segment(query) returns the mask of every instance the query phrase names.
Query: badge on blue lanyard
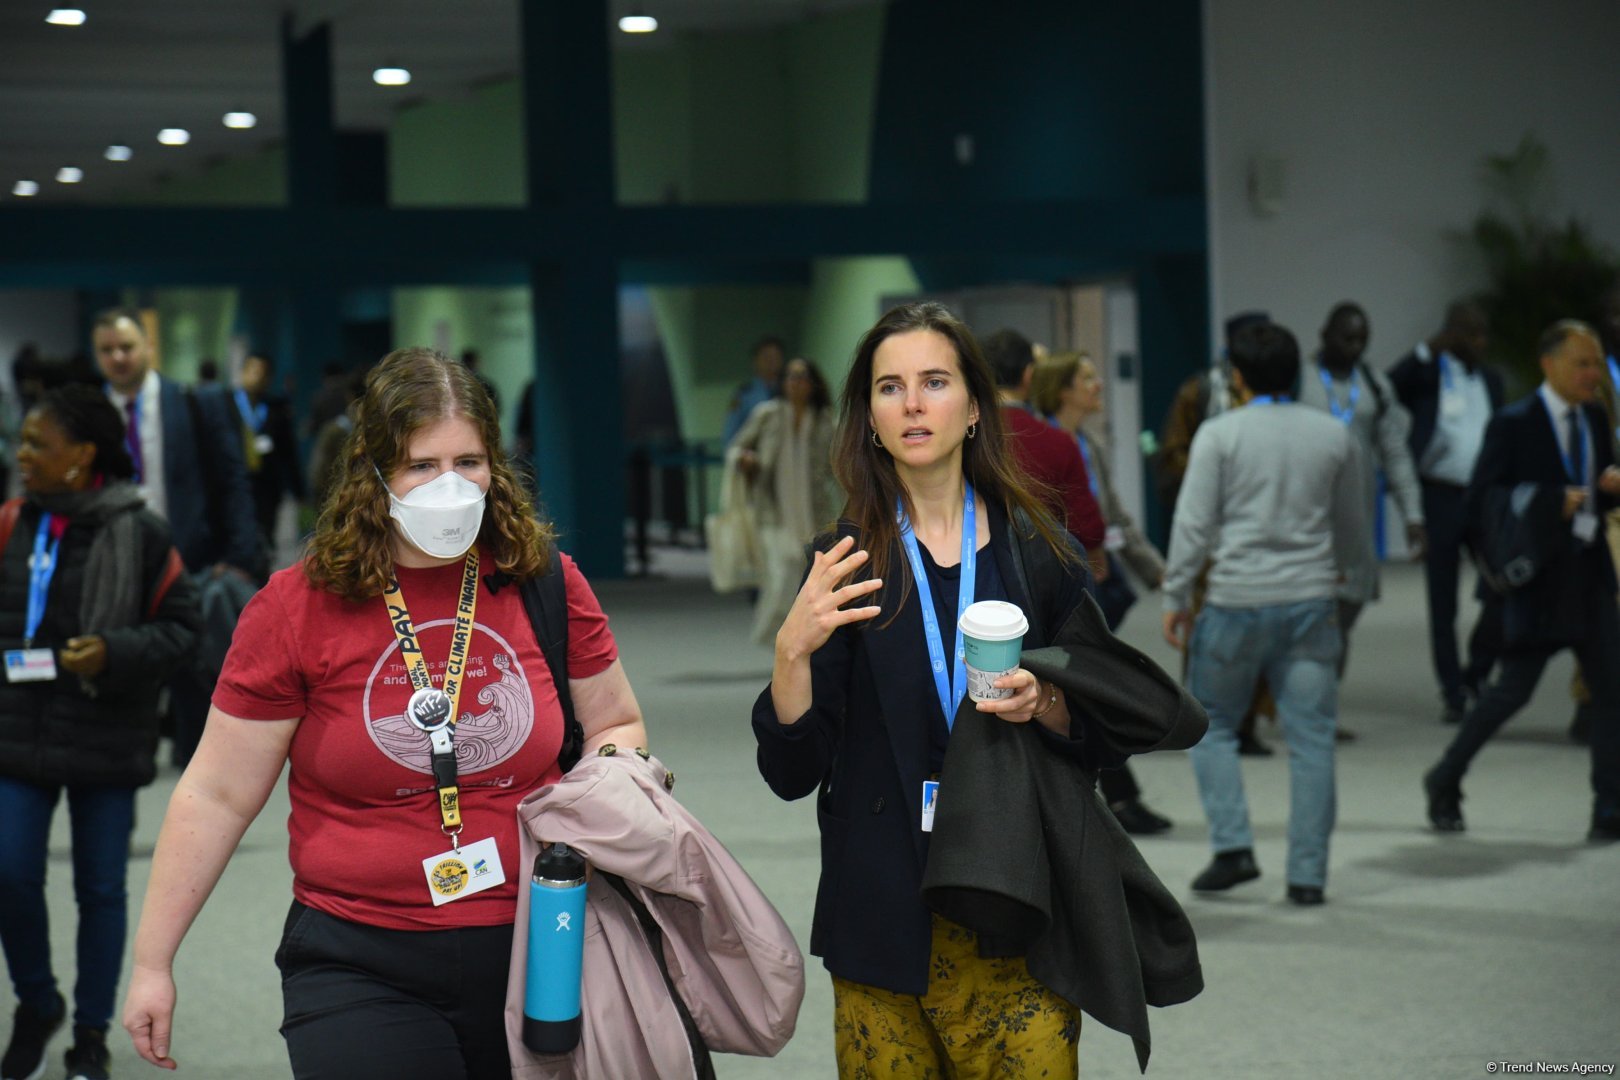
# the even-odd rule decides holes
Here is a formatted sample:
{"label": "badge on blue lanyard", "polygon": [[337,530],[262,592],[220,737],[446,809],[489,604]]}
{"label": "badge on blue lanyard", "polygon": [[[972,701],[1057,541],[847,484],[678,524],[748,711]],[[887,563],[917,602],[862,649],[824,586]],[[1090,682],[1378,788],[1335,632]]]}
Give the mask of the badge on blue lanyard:
{"label": "badge on blue lanyard", "polygon": [[897,516],[902,541],[911,565],[919,599],[932,672],[940,704],[948,729],[953,728],[956,709],[967,689],[960,620],[962,614],[973,602],[976,567],[976,523],[975,498],[972,486],[965,484],[959,591],[957,610],[957,625],[951,659],[947,659],[929,582],[923,564],[919,545],[902,503],[897,504]]}
{"label": "badge on blue lanyard", "polygon": [[43,514],[38,527],[32,555],[29,561],[29,587],[23,649],[5,651],[4,658],[6,677],[8,682],[48,681],[56,678],[53,649],[33,649],[33,642],[43,618],[48,590],[56,568],[61,538],[50,539],[51,514]]}
{"label": "badge on blue lanyard", "polygon": [[1348,425],[1352,423],[1361,392],[1359,373],[1352,369],[1349,383],[1349,391],[1348,404],[1341,406],[1334,392],[1333,380],[1329,372],[1324,368],[1319,368],[1319,374],[1321,378],[1330,410],[1333,416]]}

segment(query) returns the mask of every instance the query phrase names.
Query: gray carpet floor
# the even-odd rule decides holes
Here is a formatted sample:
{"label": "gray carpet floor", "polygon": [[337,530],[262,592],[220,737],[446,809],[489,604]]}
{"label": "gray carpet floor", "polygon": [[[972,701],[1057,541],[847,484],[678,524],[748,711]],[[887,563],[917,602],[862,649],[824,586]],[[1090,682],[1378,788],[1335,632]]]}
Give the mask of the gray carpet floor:
{"label": "gray carpet floor", "polygon": [[[1342,697],[1341,724],[1359,735],[1338,754],[1339,810],[1325,907],[1299,910],[1282,899],[1288,763],[1276,730],[1264,732],[1279,753],[1244,764],[1263,877],[1215,900],[1193,897],[1186,885],[1209,857],[1190,764],[1177,752],[1136,762],[1148,802],[1177,822],[1171,833],[1140,842],[1146,858],[1188,909],[1198,932],[1207,989],[1191,1003],[1152,1013],[1154,1048],[1149,1075],[1230,1078],[1337,1077],[1479,1077],[1508,1071],[1497,1063],[1620,1064],[1620,847],[1585,844],[1590,805],[1587,754],[1564,736],[1571,714],[1568,659],[1552,664],[1532,704],[1483,752],[1467,782],[1468,834],[1437,837],[1424,826],[1419,777],[1451,734],[1439,724],[1418,569],[1396,565],[1386,575],[1385,599],[1361,620]],[[606,583],[599,590],[647,718],[654,750],[678,775],[676,794],[738,855],[805,944],[818,871],[813,805],[776,801],[757,776],[747,721],[752,700],[769,676],[770,652],[747,641],[749,614],[742,599],[709,594],[696,555],[662,551],[659,579]],[[273,954],[290,894],[283,789],[253,826],[186,942],[177,964],[180,999],[174,1051],[184,1076],[252,1080],[287,1077]],[[817,960],[808,958],[809,985],[796,1037],[774,1061],[721,1056],[718,1075],[726,1079],[833,1076],[829,981]],[[74,924],[65,809],[52,836],[49,891],[59,978],[71,986]],[[130,878],[132,927],[145,889],[151,846],[176,777],[171,769],[141,793]],[[1129,1039],[1087,1020],[1081,1042],[1081,1074],[1101,1080],[1138,1075]],[[1169,667],[1177,662],[1158,636],[1158,610],[1151,596],[1128,619],[1121,634]],[[114,1075],[153,1075],[115,1031]],[[0,1015],[9,1016],[14,1004],[9,985],[0,989]],[[59,1036],[46,1077],[62,1077]]]}

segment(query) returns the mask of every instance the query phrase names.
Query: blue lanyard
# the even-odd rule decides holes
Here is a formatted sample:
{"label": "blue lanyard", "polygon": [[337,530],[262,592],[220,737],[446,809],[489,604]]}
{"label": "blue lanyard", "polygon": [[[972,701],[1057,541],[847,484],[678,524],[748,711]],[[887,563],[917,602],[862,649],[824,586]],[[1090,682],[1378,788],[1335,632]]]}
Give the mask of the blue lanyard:
{"label": "blue lanyard", "polygon": [[1541,401],[1552,423],[1567,475],[1573,485],[1586,486],[1586,444],[1589,437],[1589,429],[1584,411],[1579,406],[1575,407],[1575,414],[1577,418],[1577,431],[1574,443],[1568,450],[1564,449],[1562,436],[1559,430],[1561,421],[1554,413],[1545,396],[1541,396]]}
{"label": "blue lanyard", "polygon": [[54,575],[61,539],[59,535],[51,544],[47,554],[46,547],[49,536],[52,515],[47,513],[42,516],[37,530],[32,557],[30,561],[30,580],[24,639],[24,647],[30,649],[43,617],[48,589]]}
{"label": "blue lanyard", "polygon": [[1291,402],[1291,396],[1286,394],[1282,395],[1274,395],[1268,394],[1253,397],[1246,403],[1251,406],[1260,406],[1276,404],[1286,404]]}
{"label": "blue lanyard", "polygon": [[255,407],[251,402],[245,390],[238,388],[235,393],[238,409],[241,416],[249,425],[255,434],[262,432],[268,414],[268,402],[261,402]]}
{"label": "blue lanyard", "polygon": [[1620,364],[1614,356],[1608,356],[1607,361],[1613,386],[1616,393],[1620,395]]}
{"label": "blue lanyard", "polygon": [[[1084,434],[1077,430],[1074,434],[1086,469],[1089,488],[1094,499],[1101,501],[1096,469],[1089,450],[1089,444]],[[1044,417],[1052,427],[1063,430],[1053,415],[1048,414]]]}
{"label": "blue lanyard", "polygon": [[1439,369],[1441,375],[1444,392],[1451,392],[1453,388],[1453,378],[1448,361],[1447,354],[1443,351],[1438,358]]}
{"label": "blue lanyard", "polygon": [[1084,434],[1078,431],[1075,435],[1084,463],[1087,473],[1089,488],[1094,499],[1101,503],[1096,467],[1089,449],[1089,444]]}
{"label": "blue lanyard", "polygon": [[928,579],[914,532],[904,513],[903,503],[897,504],[897,515],[902,540],[911,565],[921,607],[926,639],[936,691],[948,730],[953,728],[956,709],[966,691],[967,686],[960,621],[962,614],[973,602],[976,568],[976,528],[975,499],[972,486],[965,485],[957,622],[953,652],[954,664],[949,682],[941,633]]}
{"label": "blue lanyard", "polygon": [[1361,390],[1359,375],[1353,368],[1351,373],[1348,406],[1341,406],[1336,397],[1333,386],[1334,381],[1326,368],[1319,368],[1319,372],[1324,388],[1331,413],[1347,425],[1352,423]]}

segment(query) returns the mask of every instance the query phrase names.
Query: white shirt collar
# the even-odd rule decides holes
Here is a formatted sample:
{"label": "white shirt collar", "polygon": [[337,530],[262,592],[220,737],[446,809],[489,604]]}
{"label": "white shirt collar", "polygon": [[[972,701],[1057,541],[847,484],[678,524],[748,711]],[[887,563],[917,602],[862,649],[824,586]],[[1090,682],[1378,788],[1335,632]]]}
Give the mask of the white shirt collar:
{"label": "white shirt collar", "polygon": [[127,395],[108,385],[108,396],[121,408],[125,407],[132,398],[139,398],[144,403],[153,399],[160,391],[161,380],[157,371],[149,367],[140,386],[134,394]]}
{"label": "white shirt collar", "polygon": [[1565,421],[1568,412],[1573,406],[1559,395],[1548,383],[1543,382],[1537,391],[1549,408],[1554,418],[1561,422]]}

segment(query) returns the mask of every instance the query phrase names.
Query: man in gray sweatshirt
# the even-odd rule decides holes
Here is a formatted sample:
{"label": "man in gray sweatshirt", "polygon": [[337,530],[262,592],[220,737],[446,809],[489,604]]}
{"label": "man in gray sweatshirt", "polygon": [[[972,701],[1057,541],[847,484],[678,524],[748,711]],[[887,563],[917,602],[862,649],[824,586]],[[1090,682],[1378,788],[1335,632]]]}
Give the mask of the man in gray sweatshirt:
{"label": "man in gray sweatshirt", "polygon": [[[1196,892],[1218,892],[1259,876],[1237,750],[1237,727],[1262,674],[1272,687],[1291,760],[1286,895],[1298,905],[1323,902],[1329,839],[1335,816],[1334,743],[1341,639],[1335,597],[1345,569],[1361,565],[1368,540],[1362,484],[1351,436],[1333,416],[1289,399],[1300,371],[1299,346],[1289,331],[1270,323],[1247,331],[1234,342],[1232,392],[1238,407],[1203,424],[1195,437],[1177,507],[1164,587],[1164,633],[1171,645],[1189,650],[1188,689],[1205,706],[1211,722],[1205,738],[1190,751],[1211,835],[1214,860],[1191,884]],[[1206,604],[1193,625],[1188,596],[1201,566],[1213,559]]]}

